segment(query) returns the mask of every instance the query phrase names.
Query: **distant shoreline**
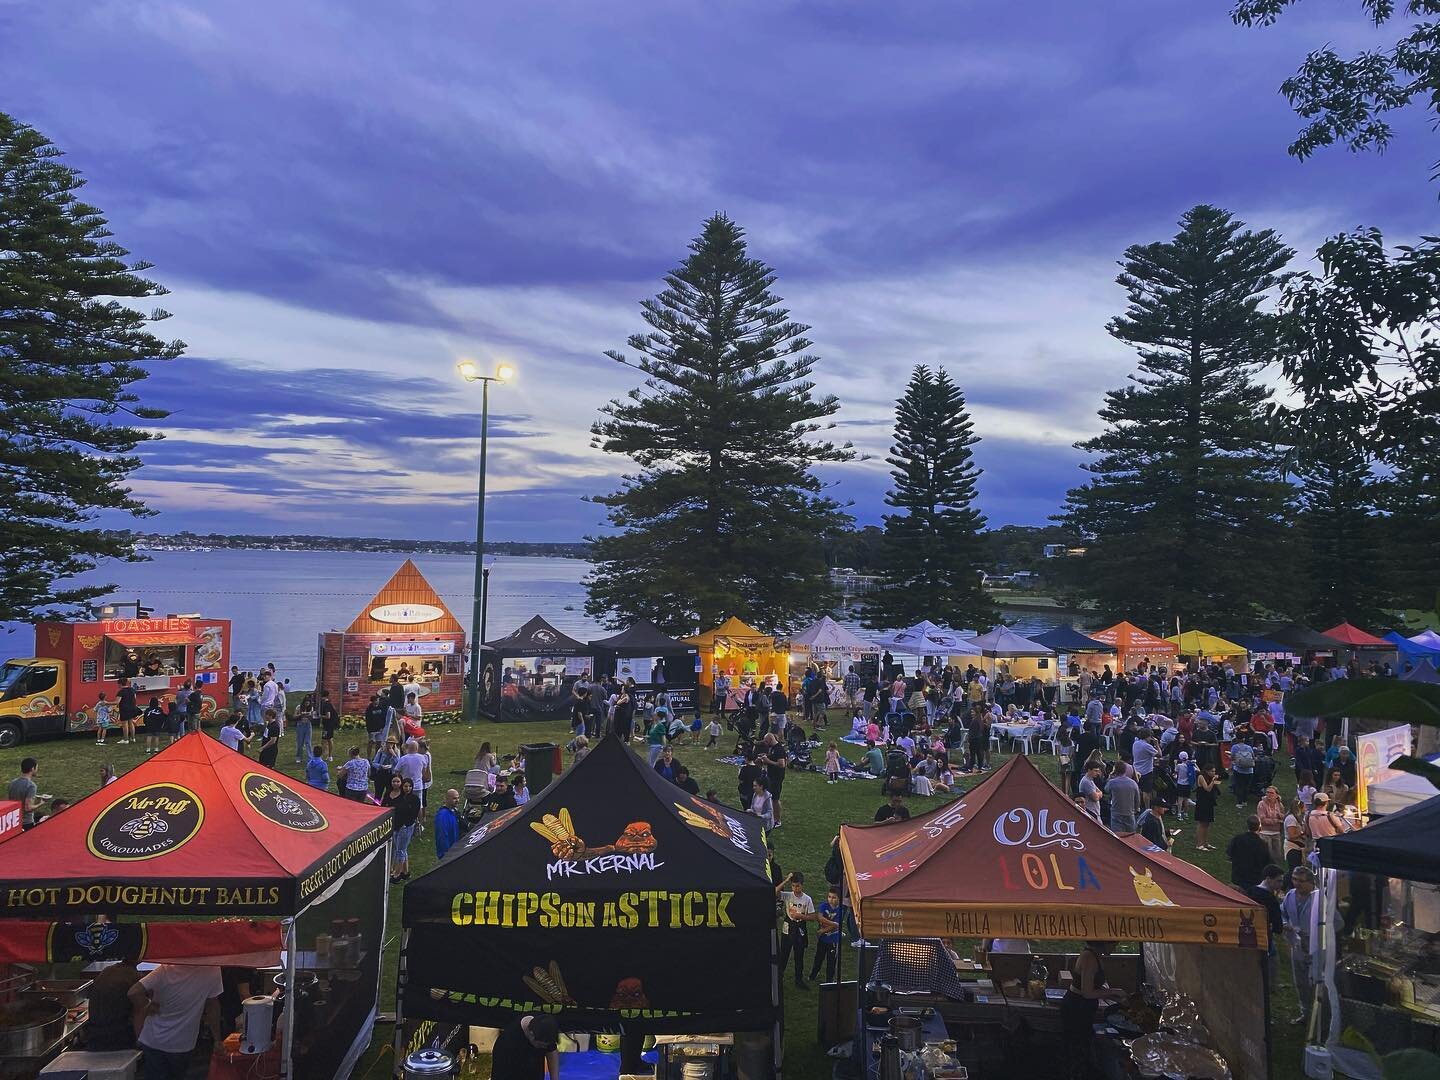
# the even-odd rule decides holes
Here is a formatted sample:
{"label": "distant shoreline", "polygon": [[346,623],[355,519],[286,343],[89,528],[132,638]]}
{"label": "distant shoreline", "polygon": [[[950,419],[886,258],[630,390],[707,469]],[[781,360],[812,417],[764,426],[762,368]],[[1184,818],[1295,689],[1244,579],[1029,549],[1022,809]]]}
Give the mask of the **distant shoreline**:
{"label": "distant shoreline", "polygon": [[[303,551],[416,555],[475,555],[474,541],[408,540],[372,537],[332,537],[308,535],[238,535],[182,533],[174,535],[131,533],[136,549],[142,552],[203,552],[216,550]],[[511,556],[565,558],[590,560],[591,544],[583,542],[486,542],[485,554]]]}

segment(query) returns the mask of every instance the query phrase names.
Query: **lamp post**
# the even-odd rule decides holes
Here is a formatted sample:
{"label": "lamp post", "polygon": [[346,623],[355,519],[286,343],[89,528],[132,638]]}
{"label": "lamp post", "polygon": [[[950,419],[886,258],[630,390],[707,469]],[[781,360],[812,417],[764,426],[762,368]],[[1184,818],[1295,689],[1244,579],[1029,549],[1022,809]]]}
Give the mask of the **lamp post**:
{"label": "lamp post", "polygon": [[484,566],[484,541],[489,387],[492,382],[507,383],[515,374],[513,366],[507,363],[498,364],[493,375],[484,375],[473,361],[465,360],[456,365],[458,372],[466,382],[482,382],[482,410],[479,479],[478,488],[475,567],[473,598],[470,676],[470,696],[467,712],[467,721],[473,724],[478,721],[480,704],[483,637],[485,632],[485,596],[488,571]]}

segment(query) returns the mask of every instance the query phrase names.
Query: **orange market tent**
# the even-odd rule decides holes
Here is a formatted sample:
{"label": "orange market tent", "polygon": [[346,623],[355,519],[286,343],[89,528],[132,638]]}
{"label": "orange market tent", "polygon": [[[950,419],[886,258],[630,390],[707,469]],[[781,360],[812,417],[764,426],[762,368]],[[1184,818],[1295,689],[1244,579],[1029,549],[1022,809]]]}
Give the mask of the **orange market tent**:
{"label": "orange market tent", "polygon": [[1121,670],[1129,670],[1140,661],[1165,661],[1177,656],[1180,650],[1175,643],[1151,634],[1128,622],[1120,622],[1106,629],[1090,633],[1089,636],[1116,649]]}
{"label": "orange market tent", "polygon": [[1149,941],[1262,949],[1267,945],[1267,926],[1258,905],[1195,868],[1182,873],[1171,858],[1161,861],[1138,851],[1081,810],[1021,754],[962,797],[907,822],[841,826],[841,851],[854,909],[863,937],[918,936]]}
{"label": "orange market tent", "polygon": [[863,938],[943,937],[1113,941],[1140,944],[1154,981],[1195,998],[1235,1076],[1241,1080],[1268,1077],[1268,996],[1265,985],[1268,925],[1259,905],[1182,860],[1152,848],[1141,838],[1122,839],[1080,809],[1021,754],[957,799],[909,821],[842,827],[840,840],[845,882]]}
{"label": "orange market tent", "polygon": [[757,682],[772,674],[783,684],[788,668],[788,649],[778,645],[773,635],[762,633],[736,617],[730,616],[719,627],[682,640],[697,647],[701,662],[700,681],[702,685],[713,688],[715,675],[723,673],[729,676],[733,686],[746,679]]}

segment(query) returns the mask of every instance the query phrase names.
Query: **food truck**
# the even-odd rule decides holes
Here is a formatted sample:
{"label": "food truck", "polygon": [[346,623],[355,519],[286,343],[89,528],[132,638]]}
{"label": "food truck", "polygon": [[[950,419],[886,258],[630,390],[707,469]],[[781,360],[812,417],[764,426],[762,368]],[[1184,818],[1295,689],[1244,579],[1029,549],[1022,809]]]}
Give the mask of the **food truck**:
{"label": "food truck", "polygon": [[102,701],[114,716],[122,677],[129,677],[143,709],[153,695],[166,703],[185,681],[199,687],[204,697],[202,720],[211,717],[226,700],[231,628],[230,620],[180,616],[76,622],[42,622],[36,625],[34,655],[7,660],[0,668],[0,748],[11,747],[30,737],[94,730]]}

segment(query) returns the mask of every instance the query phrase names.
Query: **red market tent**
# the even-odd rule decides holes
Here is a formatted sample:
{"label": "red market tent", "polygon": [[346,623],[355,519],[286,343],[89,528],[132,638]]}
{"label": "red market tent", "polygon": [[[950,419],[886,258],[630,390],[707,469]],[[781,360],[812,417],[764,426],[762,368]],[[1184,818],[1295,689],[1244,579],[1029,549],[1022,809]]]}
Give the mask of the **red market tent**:
{"label": "red market tent", "polygon": [[1264,949],[1269,935],[1258,905],[1194,867],[1183,873],[1174,860],[1150,858],[1083,812],[1024,756],[1015,756],[971,792],[907,822],[841,826],[841,851],[854,909],[863,937],[968,936],[989,938],[1146,940]]}
{"label": "red market tent", "polygon": [[[341,965],[348,973],[334,978],[323,1015],[296,1034],[293,997],[285,999],[282,1060],[288,1076],[325,1077],[346,1075],[368,1043],[378,1004],[380,960],[387,896],[390,811],[311,788],[197,733],[186,736],[96,792],[0,847],[0,917],[57,920],[82,929],[99,912],[110,913],[122,935],[139,921],[168,916],[233,916],[284,920],[287,985],[294,985],[296,969],[311,970],[324,981]],[[229,952],[225,929],[246,923],[220,921],[210,924],[217,954]],[[319,943],[339,924],[346,941],[327,952]]]}
{"label": "red market tent", "polygon": [[1338,641],[1351,648],[1376,648],[1395,652],[1395,645],[1384,639],[1368,633],[1347,622],[1343,622],[1323,632],[1325,635]]}
{"label": "red market tent", "polygon": [[1120,622],[1108,628],[1088,634],[1091,638],[1113,647],[1118,654],[1118,662],[1122,670],[1129,670],[1132,660],[1166,659],[1178,656],[1179,648],[1177,644],[1149,633],[1129,622]]}
{"label": "red market tent", "polygon": [[207,735],[192,733],[38,827],[5,844],[0,861],[0,915],[53,916],[116,910],[132,915],[292,916],[362,857],[383,846],[390,833],[390,812],[314,789],[228,749]]}

